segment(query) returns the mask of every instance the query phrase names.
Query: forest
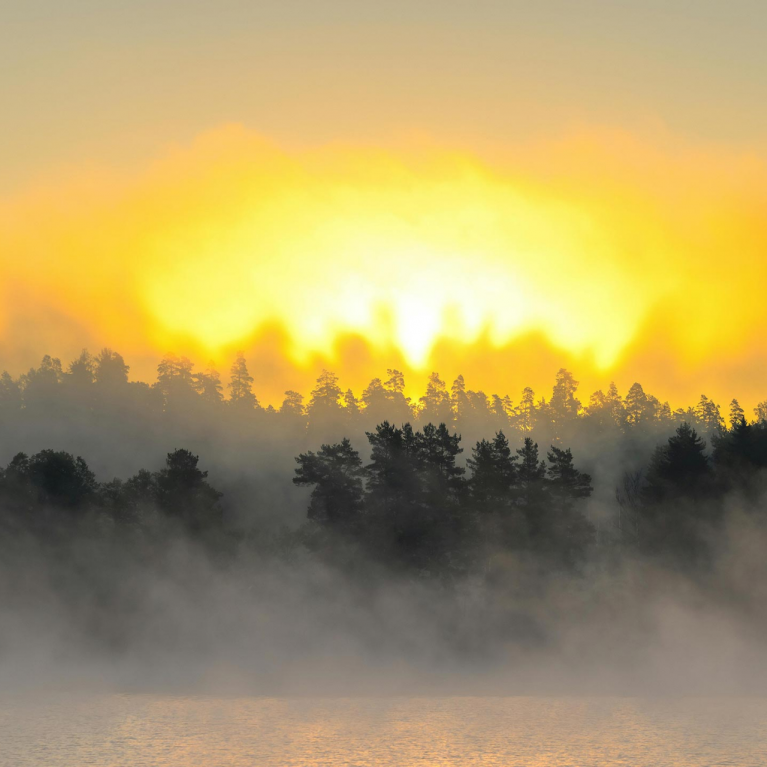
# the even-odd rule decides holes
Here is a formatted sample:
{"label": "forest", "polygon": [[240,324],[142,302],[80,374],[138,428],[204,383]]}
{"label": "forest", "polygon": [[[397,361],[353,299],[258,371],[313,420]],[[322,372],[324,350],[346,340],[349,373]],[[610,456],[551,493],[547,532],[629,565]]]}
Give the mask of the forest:
{"label": "forest", "polygon": [[[3,451],[12,455],[0,472],[0,516],[5,539],[20,531],[38,536],[66,535],[74,521],[153,535],[181,534],[232,546],[259,538],[316,551],[345,545],[383,566],[416,575],[453,577],[486,570],[499,550],[550,568],[574,570],[623,548],[674,567],[700,567],[711,562],[733,493],[763,515],[764,470],[767,465],[767,401],[758,405],[751,420],[733,398],[726,422],[718,405],[703,394],[695,406],[673,410],[635,383],[623,398],[614,385],[591,395],[586,406],[577,397],[578,383],[567,369],[558,371],[549,400],[525,388],[517,405],[509,397],[469,390],[460,375],[450,388],[433,372],[424,395],[415,403],[406,397],[403,373],[388,369],[386,380],[374,379],[359,397],[341,389],[337,377],[324,370],[305,404],[303,395],[289,390],[280,408],[261,407],[243,354],[232,364],[226,397],[219,373],[211,366],[197,373],[189,359],[168,354],[159,364],[157,380],[151,384],[129,381],[129,368],[120,354],[106,348],[94,357],[85,351],[64,369],[60,360],[45,356],[41,365],[16,379],[3,372],[0,391],[0,425]],[[135,454],[165,456],[150,467],[141,466],[130,478],[98,478],[85,458],[67,446],[68,440],[102,456],[136,447]],[[253,472],[271,512],[247,515],[237,504],[251,486]],[[294,518],[280,516],[279,497],[289,492],[290,479],[305,506]],[[207,446],[202,463],[219,461],[215,487],[195,451]],[[187,438],[191,445],[158,454],[157,443]],[[283,459],[280,471],[259,472],[257,464]],[[14,434],[38,450],[15,452]],[[227,461],[239,467],[234,475],[222,470]]]}
{"label": "forest", "polygon": [[[622,395],[614,384],[580,402],[575,376],[562,368],[545,396],[526,388],[518,399],[471,390],[461,376],[449,387],[435,372],[418,401],[407,399],[403,374],[391,369],[357,396],[326,370],[306,397],[289,390],[278,409],[261,405],[244,357],[237,355],[225,386],[212,365],[197,373],[190,360],[169,355],[159,362],[156,382],[133,381],[122,355],[105,349],[63,365],[51,356],[24,375],[0,377],[0,677],[8,685],[105,683],[145,688],[231,683],[259,691],[408,690],[469,683],[504,693],[528,682],[537,689],[556,667],[555,685],[604,686],[618,690],[674,684],[763,685],[749,658],[761,657],[767,622],[767,402],[748,415],[734,399],[725,413],[705,395],[692,407],[673,409],[635,384]],[[700,675],[714,662],[722,673]]]}

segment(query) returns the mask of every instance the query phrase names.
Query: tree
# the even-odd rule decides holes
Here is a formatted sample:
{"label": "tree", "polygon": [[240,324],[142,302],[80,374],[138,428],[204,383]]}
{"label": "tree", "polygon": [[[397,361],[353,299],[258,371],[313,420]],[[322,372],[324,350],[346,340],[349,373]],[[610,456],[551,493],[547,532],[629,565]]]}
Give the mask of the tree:
{"label": "tree", "polygon": [[8,372],[4,371],[0,377],[0,414],[7,413],[17,412],[21,410],[22,400],[22,395],[20,383],[14,380]]}
{"label": "tree", "polygon": [[519,489],[519,502],[526,507],[532,507],[542,500],[544,492],[544,482],[546,474],[546,467],[544,462],[539,460],[538,446],[531,438],[525,437],[522,448],[516,451],[519,458],[519,464],[517,470],[517,481]]}
{"label": "tree", "polygon": [[157,501],[160,508],[167,516],[180,522],[191,532],[199,533],[220,524],[222,520],[222,510],[220,504],[221,493],[214,489],[207,481],[208,472],[198,469],[199,457],[184,449],[179,449],[167,454],[165,467],[154,475]]}
{"label": "tree", "polygon": [[729,420],[730,429],[735,429],[741,422],[745,420],[745,413],[743,409],[740,405],[737,399],[733,398],[730,403]]}
{"label": "tree", "polygon": [[490,411],[494,421],[501,430],[511,425],[516,415],[511,398],[507,395],[501,398],[498,394],[493,394],[491,400]]}
{"label": "tree", "polygon": [[388,395],[390,412],[388,417],[395,422],[403,423],[410,420],[413,415],[410,398],[405,396],[404,392],[405,386],[404,374],[400,371],[396,369],[387,369],[388,378],[384,385]]}
{"label": "tree", "polygon": [[518,423],[521,431],[527,433],[531,432],[535,426],[537,418],[535,399],[535,395],[533,389],[529,387],[525,387],[523,391],[518,410]]}
{"label": "tree", "polygon": [[675,434],[669,438],[667,444],[657,447],[647,473],[645,493],[649,501],[658,502],[668,499],[683,496],[690,498],[700,497],[709,490],[708,480],[711,474],[710,464],[705,452],[706,444],[688,423],[684,422],[677,429]]}
{"label": "tree", "polygon": [[421,431],[416,433],[416,446],[418,459],[422,470],[426,473],[426,489],[433,503],[446,503],[454,500],[462,485],[461,478],[465,472],[464,468],[456,465],[456,457],[464,451],[460,446],[461,436],[451,433],[443,422],[437,427],[428,422]]}
{"label": "tree", "polygon": [[548,474],[548,528],[545,532],[551,552],[563,562],[567,564],[573,564],[584,555],[586,548],[593,538],[593,527],[582,512],[579,502],[589,497],[593,491],[590,475],[579,471],[573,466],[573,457],[570,449],[565,450],[552,446],[546,457],[549,461]]}
{"label": "tree", "polygon": [[55,451],[48,449],[33,455],[24,465],[22,469],[36,493],[37,502],[79,511],[85,509],[94,498],[97,490],[97,485],[94,474],[89,468],[83,458],[74,456],[64,451]]}
{"label": "tree", "polygon": [[197,397],[194,379],[192,372],[194,365],[187,357],[180,357],[170,352],[164,356],[158,366],[158,377],[157,386],[163,398],[164,409],[169,412],[186,409]]}
{"label": "tree", "polygon": [[125,362],[122,356],[108,348],[104,348],[94,359],[94,380],[97,386],[102,388],[109,389],[117,388],[128,383],[129,366]]}
{"label": "tree", "polygon": [[419,416],[422,422],[443,423],[450,423],[452,416],[450,397],[445,384],[436,372],[432,372],[429,377],[425,394],[420,399]]}
{"label": "tree", "polygon": [[476,509],[482,513],[500,511],[508,507],[513,500],[517,474],[515,464],[519,456],[512,455],[508,441],[503,432],[499,430],[492,441],[484,439],[476,443],[467,462],[471,474],[468,484],[471,497]]}
{"label": "tree", "polygon": [[387,418],[389,409],[389,395],[380,378],[375,378],[370,383],[363,391],[361,399],[365,421],[371,424],[376,424],[381,422]]}
{"label": "tree", "polygon": [[717,405],[705,395],[701,395],[699,402],[695,409],[695,415],[698,422],[706,431],[718,433],[724,430],[724,419],[722,418],[719,406]]}
{"label": "tree", "polygon": [[607,403],[613,418],[615,425],[622,428],[626,420],[626,414],[623,402],[616,385],[614,381],[611,380],[606,397]]}
{"label": "tree", "polygon": [[632,428],[651,419],[650,412],[651,406],[647,396],[642,387],[637,381],[631,387],[626,397],[625,404],[626,421]]}
{"label": "tree", "polygon": [[575,396],[579,384],[570,372],[563,368],[557,373],[552,395],[549,405],[552,421],[556,429],[560,430],[565,424],[576,419],[582,404]]}
{"label": "tree", "polygon": [[590,475],[579,471],[573,466],[573,458],[570,448],[565,450],[552,445],[547,457],[550,464],[547,471],[549,480],[549,486],[553,495],[569,505],[574,501],[589,497],[593,491]]}
{"label": "tree", "polygon": [[740,491],[748,491],[751,483],[758,475],[759,470],[767,467],[767,429],[762,423],[750,424],[741,416],[739,421],[733,421],[731,428],[725,432],[714,436],[712,440],[714,449],[712,459],[718,475],[729,487],[737,486]]}
{"label": "tree", "polygon": [[95,362],[93,358],[87,350],[83,349],[81,353],[69,366],[65,378],[72,386],[78,389],[89,389],[95,380]]}
{"label": "tree", "polygon": [[365,468],[368,481],[369,501],[373,510],[380,514],[390,516],[403,514],[418,503],[417,451],[415,434],[410,424],[405,424],[402,428],[398,428],[385,421],[376,426],[374,431],[366,433],[371,449],[370,463]]}
{"label": "tree", "polygon": [[39,367],[30,369],[21,379],[24,405],[38,410],[54,408],[58,403],[59,391],[63,376],[62,366],[60,360],[45,354]]}
{"label": "tree", "polygon": [[683,422],[665,444],[657,447],[650,463],[641,496],[642,502],[639,525],[639,543],[647,554],[668,558],[677,565],[708,561],[711,534],[719,520],[719,505],[711,501],[715,490],[710,463],[705,453],[706,444],[688,422]]}
{"label": "tree", "polygon": [[326,428],[332,425],[336,425],[342,422],[342,409],[340,403],[343,393],[338,384],[338,376],[324,369],[317,380],[315,387],[312,391],[307,410],[309,418],[310,428]]}
{"label": "tree", "polygon": [[767,400],[761,402],[754,408],[754,412],[757,422],[762,423],[767,422]]}
{"label": "tree", "polygon": [[452,384],[451,391],[451,407],[454,420],[459,423],[465,423],[470,415],[471,407],[469,397],[467,394],[464,377],[460,374]]}
{"label": "tree", "polygon": [[353,449],[349,440],[345,438],[342,442],[332,445],[322,445],[318,453],[310,452],[301,454],[295,459],[298,464],[293,481],[298,486],[313,486],[308,513],[309,519],[332,528],[349,530],[357,523],[363,507],[363,481],[364,471],[360,457],[357,451]]}
{"label": "tree", "polygon": [[256,396],[252,390],[253,378],[249,373],[243,352],[238,352],[230,371],[231,379],[228,386],[230,391],[229,405],[241,411],[250,411],[261,408],[260,404]]}
{"label": "tree", "polygon": [[589,399],[589,403],[585,408],[585,416],[600,428],[604,428],[613,424],[612,414],[608,399],[601,389],[591,394]]}
{"label": "tree", "polygon": [[281,414],[303,418],[305,414],[305,411],[303,403],[303,395],[293,390],[289,390],[285,392],[285,397],[279,411]]}
{"label": "tree", "polygon": [[205,371],[194,374],[194,383],[195,389],[203,401],[212,405],[217,405],[223,402],[223,388],[221,382],[220,375],[216,369],[213,361],[209,361]]}

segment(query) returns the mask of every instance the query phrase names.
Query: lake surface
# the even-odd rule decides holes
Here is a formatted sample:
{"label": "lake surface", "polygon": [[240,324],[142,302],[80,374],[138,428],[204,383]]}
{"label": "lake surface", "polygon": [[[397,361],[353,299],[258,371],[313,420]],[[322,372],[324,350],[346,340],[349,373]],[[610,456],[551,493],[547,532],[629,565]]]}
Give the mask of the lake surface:
{"label": "lake surface", "polygon": [[767,765],[767,699],[720,698],[714,699],[565,698],[520,697],[500,698],[230,698],[202,696],[118,695],[39,695],[0,697],[0,764],[16,767],[100,766],[199,767],[240,766],[332,767],[472,765],[601,767],[726,766]]}

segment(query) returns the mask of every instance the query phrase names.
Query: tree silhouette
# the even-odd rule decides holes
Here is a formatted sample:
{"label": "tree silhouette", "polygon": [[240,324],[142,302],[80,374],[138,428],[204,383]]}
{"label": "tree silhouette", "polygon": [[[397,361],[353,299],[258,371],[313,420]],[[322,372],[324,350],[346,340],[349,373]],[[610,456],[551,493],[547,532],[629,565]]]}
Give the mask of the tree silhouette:
{"label": "tree silhouette", "polygon": [[128,383],[129,366],[125,362],[122,356],[108,348],[104,348],[94,359],[94,380],[97,386],[107,389],[114,389]]}
{"label": "tree silhouette", "polygon": [[220,375],[216,369],[213,361],[210,360],[205,371],[194,374],[194,385],[203,402],[213,405],[219,404],[223,402],[223,388],[221,382]]}
{"label": "tree silhouette", "polygon": [[83,349],[80,355],[69,366],[65,375],[65,380],[77,389],[88,389],[95,382],[95,361],[87,350]]}
{"label": "tree silhouette", "polygon": [[481,512],[499,512],[508,507],[513,501],[517,475],[515,464],[518,459],[518,455],[512,455],[508,441],[503,432],[499,430],[492,441],[484,439],[477,442],[467,463],[471,474],[468,484],[475,508]]}
{"label": "tree silhouette", "polygon": [[409,397],[404,396],[405,383],[404,374],[400,371],[396,369],[387,369],[388,378],[384,384],[388,396],[389,406],[389,413],[388,417],[395,422],[403,423],[410,420],[414,416]]}
{"label": "tree silhouette", "polygon": [[570,372],[563,368],[557,373],[552,395],[549,405],[552,420],[556,430],[561,430],[563,426],[577,417],[582,404],[575,396],[579,384]]}
{"label": "tree silhouette", "polygon": [[22,395],[21,388],[18,382],[13,379],[9,373],[6,371],[0,375],[0,414],[5,413],[13,413],[21,410],[22,400]]}
{"label": "tree silhouette", "polygon": [[419,417],[422,423],[450,423],[452,419],[452,414],[450,398],[445,384],[436,372],[432,372],[429,376],[425,394],[420,399]]}
{"label": "tree silhouette", "polygon": [[338,384],[338,376],[324,369],[317,380],[315,387],[312,391],[307,410],[310,428],[317,429],[326,429],[337,425],[342,422],[342,408],[340,404],[343,394]]}
{"label": "tree silhouette", "polygon": [[700,399],[695,409],[695,414],[697,421],[704,429],[710,433],[716,433],[721,432],[724,428],[724,419],[722,418],[719,406],[717,405],[705,395],[701,395]]}
{"label": "tree silhouette", "polygon": [[625,400],[625,405],[626,421],[629,425],[634,427],[651,419],[651,404],[641,384],[635,382],[630,388]]}
{"label": "tree silhouette", "polygon": [[361,399],[365,421],[372,424],[379,423],[387,418],[389,407],[389,395],[380,378],[374,378],[363,392]]}
{"label": "tree silhouette", "polygon": [[246,361],[242,352],[238,352],[230,371],[231,379],[228,386],[230,392],[229,401],[230,405],[240,411],[251,411],[255,409],[260,409],[260,404],[256,396],[252,391],[253,377],[249,374]]}
{"label": "tree silhouette", "polygon": [[192,371],[194,364],[187,358],[170,353],[165,356],[158,365],[158,374],[157,387],[163,397],[164,409],[168,412],[184,412],[196,399],[195,383]]}
{"label": "tree silhouette", "polygon": [[535,395],[533,389],[529,387],[525,387],[523,391],[518,410],[518,422],[520,430],[524,432],[531,432],[535,426],[537,418],[535,399]]}
{"label": "tree silhouette", "polygon": [[711,474],[711,467],[705,452],[706,444],[688,423],[684,422],[677,429],[675,434],[669,438],[667,444],[657,447],[647,473],[646,498],[656,502],[684,495],[692,498],[699,497],[709,489],[708,480]]}
{"label": "tree silhouette", "polygon": [[745,420],[745,413],[743,409],[740,405],[737,399],[733,398],[730,403],[729,420],[730,429],[736,428],[741,422]]}
{"label": "tree silhouette", "polygon": [[219,501],[222,494],[209,485],[206,479],[209,473],[198,468],[199,457],[184,449],[178,449],[167,454],[166,465],[154,477],[158,505],[168,516],[179,521],[193,532],[200,532],[221,524],[222,512]]}
{"label": "tree silhouette", "polygon": [[299,455],[295,460],[299,464],[292,482],[298,486],[313,486],[308,513],[309,519],[336,529],[350,530],[358,521],[363,505],[363,481],[364,471],[360,457],[357,451],[353,449],[349,440],[345,438],[341,443],[330,445],[322,445],[317,453],[310,452]]}
{"label": "tree silhouette", "polygon": [[290,416],[303,418],[305,411],[303,403],[303,395],[293,390],[289,390],[285,392],[285,397],[279,411],[281,414]]}
{"label": "tree silhouette", "polygon": [[574,467],[572,454],[569,448],[565,450],[552,446],[547,456],[549,463],[548,472],[548,498],[547,511],[548,523],[545,532],[546,544],[550,552],[564,563],[571,565],[584,556],[587,546],[593,541],[593,528],[582,512],[578,502],[589,497],[593,491],[590,475],[579,471]]}

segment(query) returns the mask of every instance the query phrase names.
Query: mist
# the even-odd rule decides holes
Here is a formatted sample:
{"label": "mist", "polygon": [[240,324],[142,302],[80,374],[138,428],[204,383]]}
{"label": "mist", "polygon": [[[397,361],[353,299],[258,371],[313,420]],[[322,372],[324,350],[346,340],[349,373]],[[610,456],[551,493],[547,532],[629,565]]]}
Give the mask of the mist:
{"label": "mist", "polygon": [[[763,445],[763,420],[749,421],[732,405],[729,426],[709,399],[676,412],[640,390],[592,397],[585,407],[576,398],[578,383],[568,371],[560,371],[549,399],[524,392],[518,404],[468,390],[462,379],[449,388],[435,375],[418,404],[405,398],[403,376],[391,370],[357,397],[326,372],[306,400],[290,391],[280,410],[260,407],[244,357],[235,362],[226,400],[216,371],[196,374],[180,359],[166,356],[154,385],[127,381],[127,366],[118,354],[106,350],[94,358],[84,354],[65,370],[51,358],[19,380],[5,375],[0,420],[0,516],[0,681],[6,689],[88,689],[320,695],[471,694],[657,694],[764,693],[767,673],[761,661],[767,620],[767,520],[762,446],[741,455],[739,444]],[[400,473],[426,477],[426,493],[414,507],[402,492],[398,507],[376,500],[376,447],[407,436],[410,421],[414,446],[437,440],[454,452],[439,474],[397,463]],[[313,467],[334,465],[321,445],[339,447],[346,436],[354,467],[347,488],[360,493],[351,500],[312,476]],[[480,483],[482,450],[498,450],[500,431],[508,441],[507,458],[516,478],[502,494]],[[534,443],[542,490],[533,507],[519,488],[524,454]],[[685,437],[700,461],[700,476],[669,473],[676,443]],[[554,470],[568,447],[573,451],[565,485]],[[424,519],[415,526],[397,516],[403,508]],[[705,449],[688,434],[689,423],[708,439]]]}

